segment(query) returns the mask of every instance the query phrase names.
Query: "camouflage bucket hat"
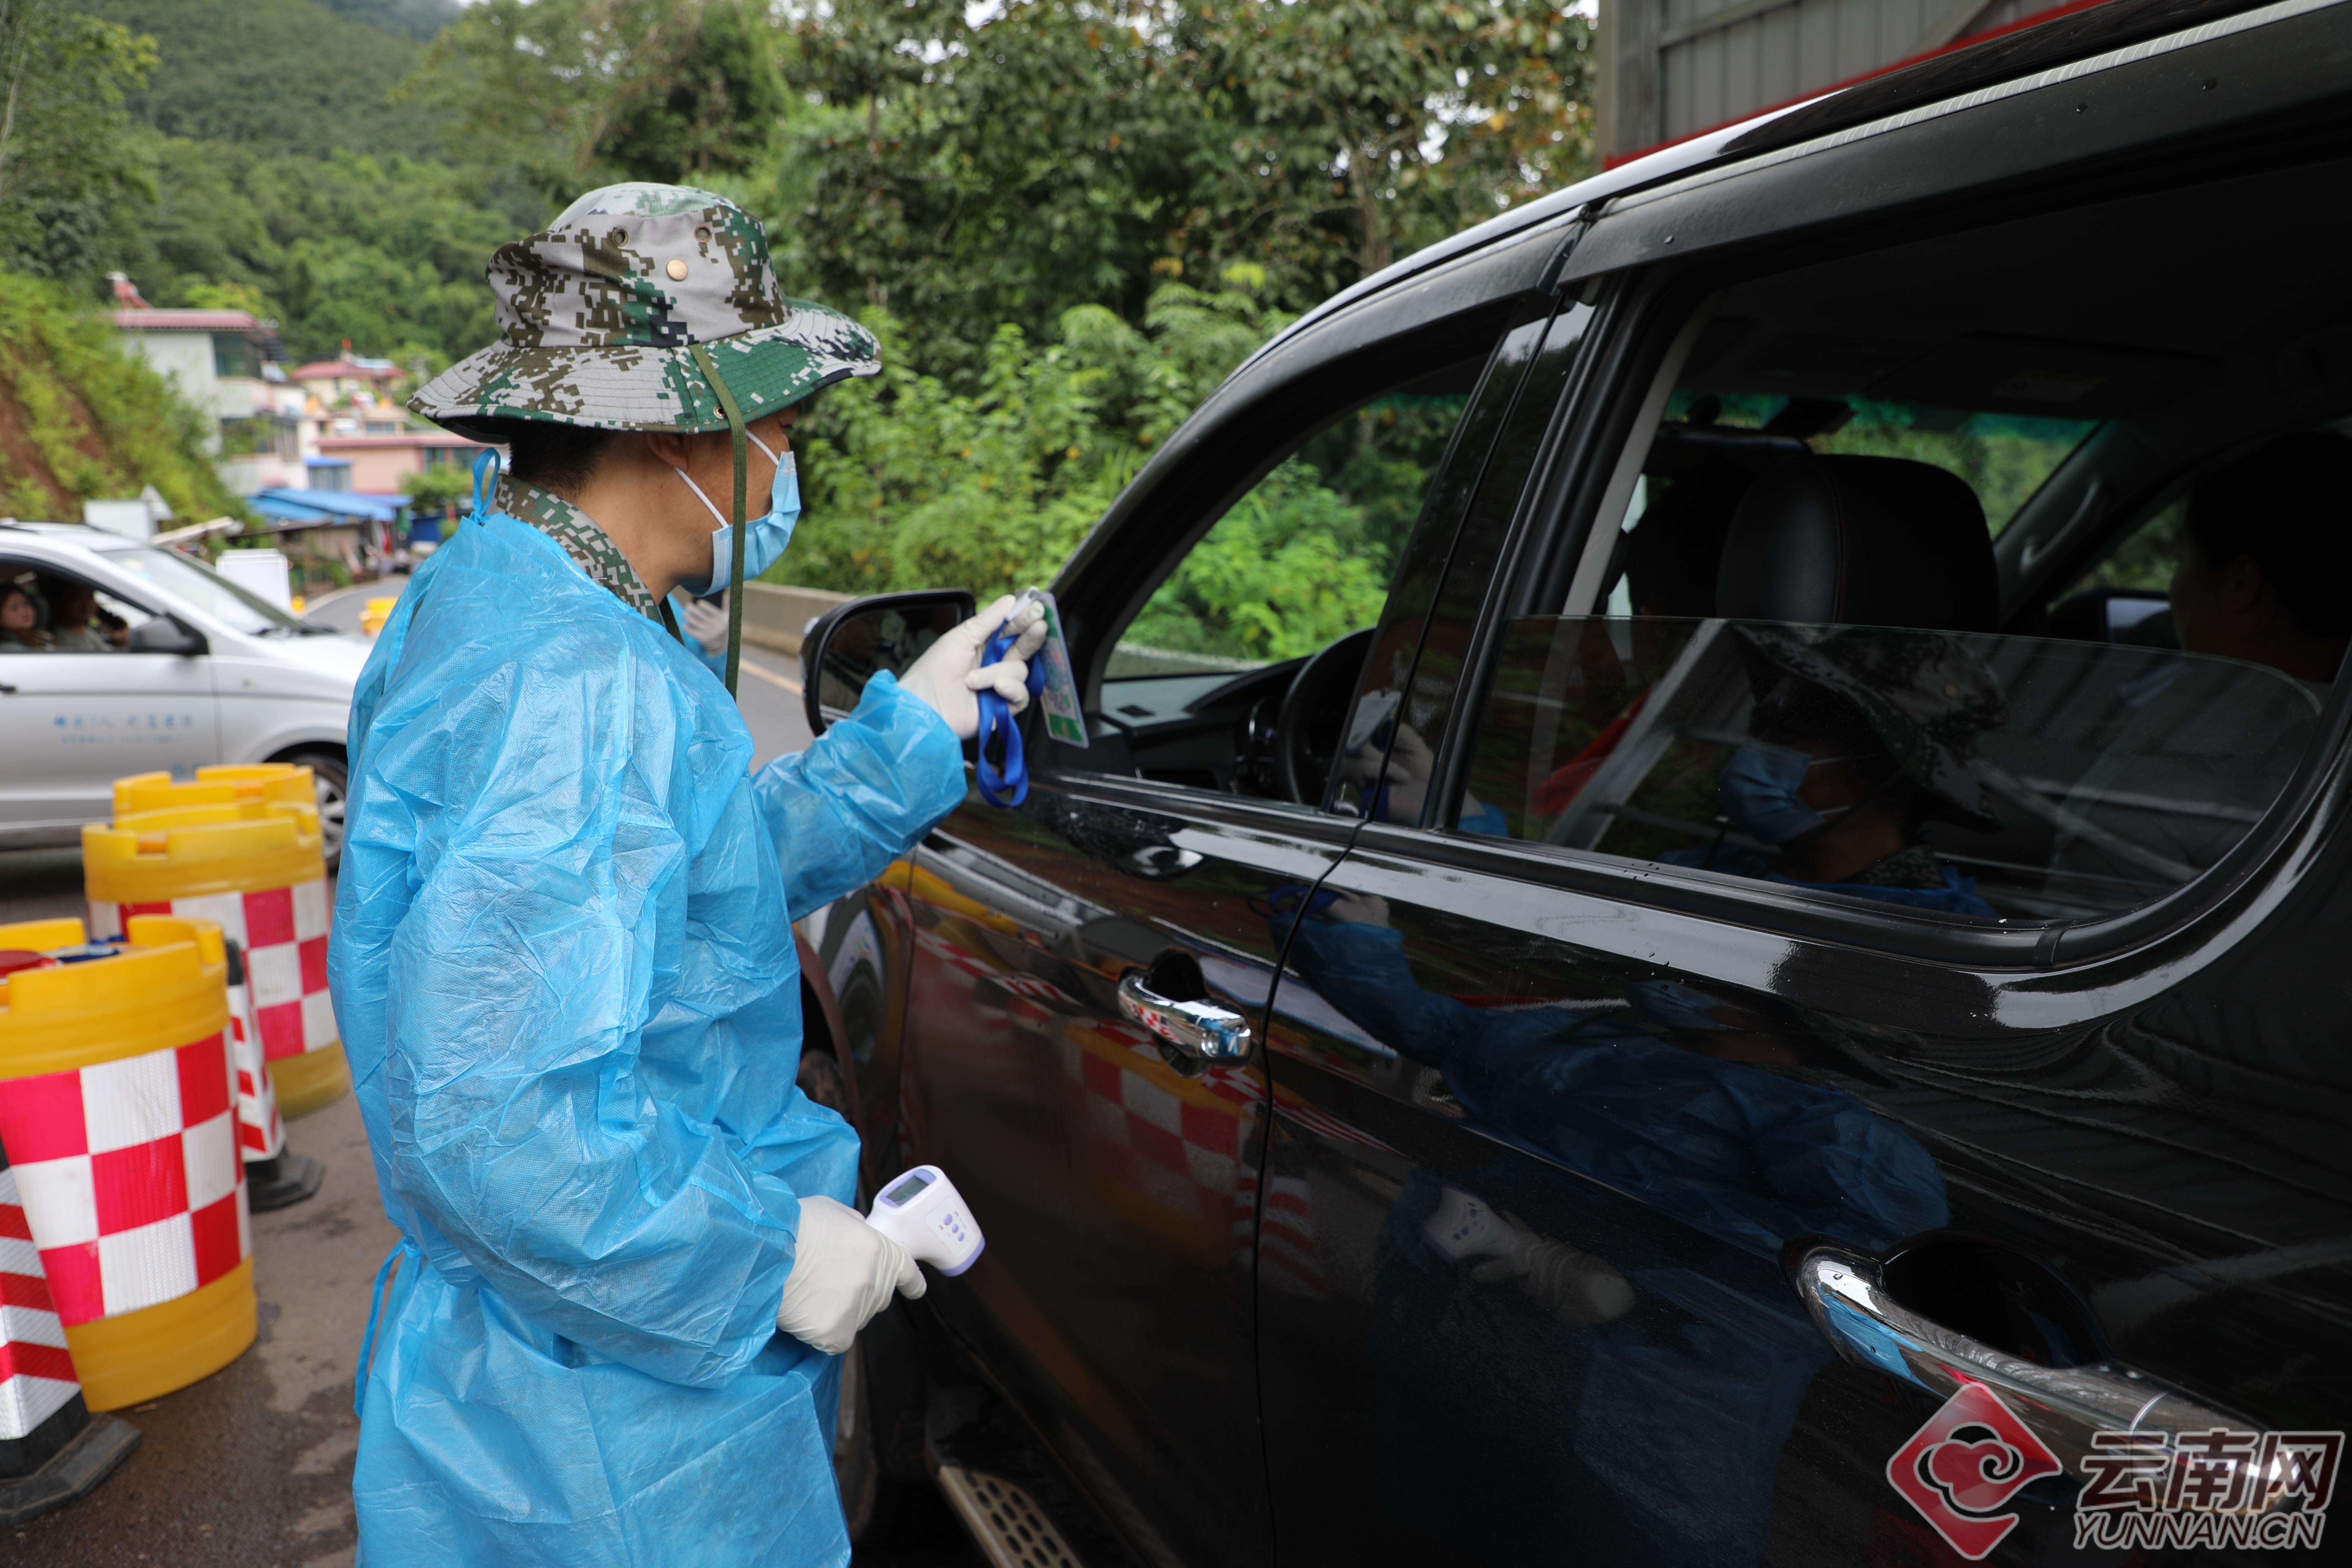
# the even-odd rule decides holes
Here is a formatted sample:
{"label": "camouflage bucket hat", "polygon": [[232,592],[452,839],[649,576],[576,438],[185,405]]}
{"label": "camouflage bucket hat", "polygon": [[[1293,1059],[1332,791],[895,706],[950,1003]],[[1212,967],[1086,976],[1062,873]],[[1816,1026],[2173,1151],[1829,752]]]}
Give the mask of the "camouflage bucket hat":
{"label": "camouflage bucket hat", "polygon": [[878,373],[878,343],[870,332],[837,310],[782,296],[761,224],[721,195],[690,187],[625,183],[581,196],[542,232],[499,248],[488,267],[502,339],[450,367],[410,399],[415,412],[461,435],[491,440],[472,420],[515,417],[610,429],[699,433],[727,428],[726,414],[691,351],[700,344],[747,421],[771,414],[845,377]]}
{"label": "camouflage bucket hat", "polygon": [[1964,635],[1902,628],[1849,627],[1822,632],[1793,627],[1740,626],[1738,634],[1758,660],[1756,726],[1759,732],[1826,700],[1844,705],[1865,722],[1900,770],[1945,808],[1936,814],[1984,832],[2001,826],[1998,797],[1988,784],[1976,755],[1979,738],[2007,721],[2007,703],[1999,679]]}

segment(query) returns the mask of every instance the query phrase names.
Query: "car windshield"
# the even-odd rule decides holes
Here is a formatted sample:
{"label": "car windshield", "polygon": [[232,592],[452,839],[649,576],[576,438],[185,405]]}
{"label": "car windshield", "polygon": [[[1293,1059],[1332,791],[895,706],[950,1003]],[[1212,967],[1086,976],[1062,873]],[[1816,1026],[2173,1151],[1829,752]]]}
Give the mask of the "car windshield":
{"label": "car windshield", "polygon": [[304,634],[313,629],[297,617],[234,584],[208,567],[182,555],[145,545],[110,551],[106,557],[115,565],[234,631],[254,636],[286,636]]}

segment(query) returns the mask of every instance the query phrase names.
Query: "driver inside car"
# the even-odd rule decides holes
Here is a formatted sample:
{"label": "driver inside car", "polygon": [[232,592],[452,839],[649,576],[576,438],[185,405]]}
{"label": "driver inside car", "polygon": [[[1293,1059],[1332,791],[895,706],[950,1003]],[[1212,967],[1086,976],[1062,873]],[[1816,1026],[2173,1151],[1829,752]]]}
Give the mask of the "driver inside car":
{"label": "driver inside car", "polygon": [[2169,598],[2181,648],[2265,665],[2309,684],[2333,681],[2352,637],[2352,605],[2344,587],[2352,575],[2352,439],[2333,432],[2301,432],[2272,442],[2204,479],[2192,489]]}

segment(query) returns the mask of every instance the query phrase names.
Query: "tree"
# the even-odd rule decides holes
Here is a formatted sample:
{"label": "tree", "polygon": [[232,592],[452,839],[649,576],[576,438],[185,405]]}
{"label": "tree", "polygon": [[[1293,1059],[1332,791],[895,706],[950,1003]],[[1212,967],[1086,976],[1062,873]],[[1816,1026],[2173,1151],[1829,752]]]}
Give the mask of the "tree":
{"label": "tree", "polygon": [[883,342],[883,374],[841,384],[822,395],[798,437],[809,515],[780,572],[792,582],[856,590],[960,584],[985,595],[1049,577],[1163,436],[1283,319],[1258,305],[1246,271],[1215,293],[1169,283],[1154,293],[1139,331],[1100,306],[1076,307],[1063,317],[1059,342],[1038,346],[1011,322],[994,331],[971,391],[959,391],[924,363],[937,340],[916,334],[887,310],[865,314]]}
{"label": "tree", "polygon": [[25,518],[77,518],[85,500],[132,496],[152,483],[180,516],[192,521],[240,510],[205,457],[206,424],[145,361],[121,353],[108,318],[60,286],[35,278],[0,273],[0,419],[13,435],[0,454],[0,511]]}
{"label": "tree", "polygon": [[765,22],[747,0],[482,0],[441,34],[402,92],[436,111],[452,161],[478,172],[518,179],[560,207],[585,189],[620,179],[689,183],[747,168],[787,108]]}
{"label": "tree", "polygon": [[414,68],[425,51],[416,41],[336,16],[310,0],[79,0],[79,9],[155,38],[160,64],[147,82],[126,97],[133,117],[169,135],[237,143],[268,153],[320,154],[339,147],[375,155],[428,156],[438,149],[435,128],[422,108],[387,102],[387,95]]}
{"label": "tree", "polygon": [[103,270],[102,239],[111,208],[146,194],[142,168],[130,152],[129,118],[122,106],[125,90],[142,82],[156,62],[153,42],[116,24],[64,12],[48,0],[0,0],[0,266],[52,279],[83,280]]}
{"label": "tree", "polygon": [[1356,266],[1366,273],[1508,205],[1565,183],[1590,163],[1589,118],[1580,101],[1589,74],[1590,23],[1543,0],[1244,0],[1223,6],[1213,2],[1196,12],[1198,76],[1212,110],[1237,123],[1231,152],[1207,176],[1222,211],[1253,211],[1268,261],[1309,276],[1340,235],[1351,242]]}
{"label": "tree", "polygon": [[247,149],[159,138],[149,149],[156,199],[120,237],[122,264],[149,299],[160,304],[199,303],[237,289],[257,315],[277,319],[288,353],[300,359],[330,357],[347,338],[358,352],[438,368],[491,341],[497,331],[484,267],[496,247],[537,225],[545,210],[535,195],[502,205],[441,164],[338,153],[323,158],[260,155]]}
{"label": "tree", "polygon": [[786,76],[820,107],[793,124],[781,144],[770,216],[793,218],[819,291],[832,300],[866,298],[964,353],[961,364],[932,356],[952,376],[970,377],[994,322],[1012,321],[1037,338],[1075,304],[1099,303],[1132,321],[1159,280],[1218,278],[1235,261],[1259,267],[1270,301],[1299,310],[1393,258],[1570,178],[1591,159],[1582,97],[1590,26],[1543,0],[1024,0],[974,26],[962,7],[921,0],[840,0],[795,24]]}

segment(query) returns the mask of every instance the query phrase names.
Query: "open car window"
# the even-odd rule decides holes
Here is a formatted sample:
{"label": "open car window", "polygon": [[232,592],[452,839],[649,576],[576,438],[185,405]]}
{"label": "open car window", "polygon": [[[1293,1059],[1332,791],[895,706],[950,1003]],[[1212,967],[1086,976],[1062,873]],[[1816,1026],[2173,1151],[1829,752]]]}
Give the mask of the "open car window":
{"label": "open car window", "polygon": [[1114,643],[1100,686],[1098,716],[1122,734],[1139,775],[1160,782],[1270,797],[1283,795],[1270,747],[1278,713],[1297,671],[1310,657],[1376,625],[1387,598],[1397,562],[1485,362],[1472,359],[1377,393],[1338,414],[1265,475],[1172,562]]}
{"label": "open car window", "polygon": [[1987,634],[1689,619],[1533,616],[1514,621],[1471,764],[1457,828],[1977,920],[2084,918],[2135,907],[2191,881],[2239,843],[2284,790],[2316,726],[2320,702],[2313,689],[2263,666],[2166,650]]}
{"label": "open car window", "polygon": [[1281,462],[1227,510],[1176,564],[1118,639],[1106,673],[1111,682],[1171,675],[1220,678],[1312,654],[1340,636],[1374,623],[1385,599],[1393,564],[1466,401],[1475,364],[1433,386],[1419,384],[1381,395],[1348,412]]}
{"label": "open car window", "polygon": [[130,631],[153,617],[149,610],[79,577],[41,563],[0,560],[0,655],[22,653],[112,654],[125,650]]}

